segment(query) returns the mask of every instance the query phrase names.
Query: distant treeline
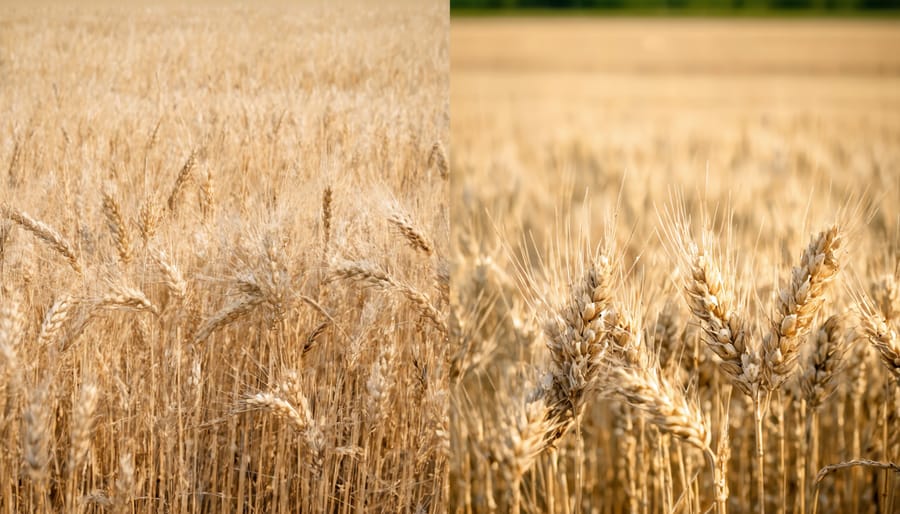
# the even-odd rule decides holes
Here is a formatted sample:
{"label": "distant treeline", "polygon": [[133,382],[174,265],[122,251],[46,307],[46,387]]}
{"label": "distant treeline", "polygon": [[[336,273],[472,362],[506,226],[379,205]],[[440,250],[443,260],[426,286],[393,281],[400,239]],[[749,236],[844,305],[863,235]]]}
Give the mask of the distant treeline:
{"label": "distant treeline", "polygon": [[900,9],[900,0],[451,0],[451,8],[456,9],[549,9],[556,8],[589,9],[676,10],[715,11],[741,10],[754,11],[801,9],[824,11],[833,10],[837,11],[860,10],[889,10]]}

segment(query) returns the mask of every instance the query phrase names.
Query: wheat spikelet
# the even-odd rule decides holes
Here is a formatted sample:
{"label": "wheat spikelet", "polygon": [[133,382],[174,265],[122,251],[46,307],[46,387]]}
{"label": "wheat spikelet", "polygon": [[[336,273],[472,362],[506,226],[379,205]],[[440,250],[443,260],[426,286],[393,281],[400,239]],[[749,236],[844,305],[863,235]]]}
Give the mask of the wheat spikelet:
{"label": "wheat spikelet", "polygon": [[171,215],[177,213],[178,201],[181,194],[192,176],[191,174],[196,162],[196,153],[192,151],[178,175],[175,183],[167,201],[167,205]]}
{"label": "wheat spikelet", "polygon": [[837,386],[835,379],[844,366],[844,356],[849,348],[847,339],[843,333],[842,319],[836,314],[827,319],[813,335],[813,350],[800,378],[800,383],[808,405],[813,409],[817,409],[834,391]]}
{"label": "wheat spikelet", "polygon": [[94,423],[93,417],[98,398],[98,392],[97,387],[89,383],[83,383],[79,394],[77,402],[73,407],[73,413],[71,422],[70,433],[69,469],[70,477],[74,478],[74,475],[83,464],[90,450]]}
{"label": "wheat spikelet", "polygon": [[0,344],[13,346],[18,345],[19,341],[23,334],[24,322],[24,315],[18,295],[4,288],[3,301],[0,305]]}
{"label": "wheat spikelet", "polygon": [[198,343],[204,341],[214,332],[232,323],[253,311],[259,305],[263,302],[263,297],[258,296],[249,296],[233,303],[227,306],[206,321],[198,330],[194,338],[194,343]]}
{"label": "wheat spikelet", "polygon": [[895,331],[885,320],[879,312],[867,302],[862,302],[861,309],[861,318],[863,333],[877,350],[883,363],[896,378],[900,381],[900,339]]}
{"label": "wheat spikelet", "polygon": [[31,217],[26,213],[4,205],[0,209],[5,217],[18,224],[45,242],[52,248],[66,259],[70,266],[78,273],[82,274],[82,268],[71,244],[66,241],[60,233],[48,225]]}
{"label": "wheat spikelet", "polygon": [[390,398],[390,392],[395,383],[397,368],[395,364],[396,350],[393,342],[383,345],[379,354],[374,360],[366,386],[368,394],[367,405],[367,412],[371,424],[375,425],[385,414]]}
{"label": "wheat spikelet", "polygon": [[678,315],[676,307],[673,303],[667,303],[663,309],[658,313],[653,330],[653,348],[658,356],[660,366],[665,369],[673,356],[677,355],[679,344],[680,346]]}
{"label": "wheat spikelet", "polygon": [[312,463],[313,473],[316,477],[321,474],[323,463],[325,444],[324,435],[312,415],[307,398],[297,389],[293,394],[297,403],[296,406],[290,402],[272,393],[258,393],[245,399],[243,403],[247,408],[267,411],[282,419],[288,421],[292,428],[303,435],[305,444],[312,454]]}
{"label": "wheat spikelet", "polygon": [[2,266],[3,261],[4,261],[9,244],[10,236],[12,227],[10,223],[0,220],[0,266]]}
{"label": "wheat spikelet", "polygon": [[291,424],[293,428],[300,432],[305,431],[310,425],[312,421],[308,416],[308,409],[296,409],[291,403],[271,393],[259,393],[245,399],[243,402],[245,406],[251,409],[260,409],[272,413],[278,417],[287,421]]}
{"label": "wheat spikelet", "polygon": [[763,374],[767,387],[771,390],[779,388],[796,368],[800,342],[808,333],[814,317],[823,305],[828,287],[839,271],[842,237],[838,225],[833,225],[813,238],[801,257],[800,266],[793,268],[791,280],[788,286],[780,292],[771,331],[763,340]]}
{"label": "wheat spikelet", "polygon": [[151,256],[162,273],[166,287],[175,296],[183,299],[187,294],[187,283],[178,267],[172,262],[164,251],[161,250],[151,251]]}
{"label": "wheat spikelet", "polygon": [[667,227],[667,236],[672,249],[670,250],[681,262],[683,290],[690,312],[700,323],[704,343],[720,359],[719,367],[725,374],[744,394],[754,395],[760,381],[760,368],[758,350],[752,345],[749,328],[737,308],[732,296],[733,288],[726,288],[721,274],[710,251],[711,233],[705,232],[701,244],[691,241],[687,223],[676,215],[671,225]]}
{"label": "wheat spikelet", "polygon": [[103,209],[109,229],[113,236],[119,256],[123,264],[128,264],[132,259],[132,243],[130,233],[123,217],[119,203],[115,199],[109,192],[103,192]]}
{"label": "wheat spikelet", "polygon": [[442,312],[434,306],[426,295],[408,285],[401,282],[370,263],[343,261],[332,266],[333,277],[360,283],[372,287],[385,290],[391,290],[399,292],[417,307],[418,311],[430,321],[443,333],[447,333],[447,325]]}
{"label": "wheat spikelet", "polygon": [[609,370],[608,385],[610,390],[621,397],[631,406],[644,413],[650,422],[663,432],[671,434],[704,452],[710,452],[710,434],[702,415],[698,408],[689,405],[683,395],[659,375],[659,367],[648,365],[637,367],[613,363]]}
{"label": "wheat spikelet", "polygon": [[43,483],[49,476],[48,466],[49,462],[49,442],[50,416],[47,404],[47,386],[43,384],[32,389],[26,409],[23,415],[23,457],[27,474],[32,481],[39,484]]}
{"label": "wheat spikelet", "polygon": [[433,252],[433,246],[425,236],[414,226],[410,217],[397,206],[391,206],[393,207],[388,217],[388,221],[397,228],[413,249],[420,251],[430,256]]}
{"label": "wheat spikelet", "polygon": [[208,167],[205,171],[203,180],[200,184],[198,193],[199,195],[199,205],[203,223],[208,223],[213,219],[215,208],[215,204],[212,174]]}
{"label": "wheat spikelet", "polygon": [[7,376],[10,390],[13,391],[19,387],[22,376],[22,370],[19,364],[18,353],[18,347],[23,334],[24,315],[22,311],[20,302],[15,294],[5,292],[2,304],[0,304],[0,364],[2,364],[2,374]]}
{"label": "wheat spikelet", "polygon": [[101,309],[122,310],[145,310],[157,314],[159,313],[157,309],[142,291],[123,285],[113,285],[112,290],[96,302],[96,307]]}
{"label": "wheat spikelet", "polygon": [[322,212],[323,234],[323,251],[326,256],[327,254],[327,248],[329,244],[331,236],[332,220],[332,214],[333,192],[331,186],[327,186],[324,190],[322,196]]}
{"label": "wheat spikelet", "polygon": [[144,202],[141,206],[139,214],[138,223],[139,230],[143,241],[145,245],[154,237],[158,228],[160,220],[162,219],[162,212],[156,201],[151,198]]}
{"label": "wheat spikelet", "polygon": [[550,446],[564,434],[584,409],[588,393],[598,387],[606,347],[604,340],[607,330],[602,314],[611,306],[610,292],[611,268],[607,257],[599,256],[586,270],[580,283],[573,288],[567,304],[545,320],[544,327],[551,361],[546,381],[532,396],[542,398],[547,407],[547,424],[552,430],[545,434],[545,445]]}
{"label": "wheat spikelet", "polygon": [[134,499],[134,493],[135,481],[134,476],[135,468],[133,455],[130,451],[120,454],[119,461],[118,472],[116,477],[115,484],[114,504],[116,512],[124,514],[131,511],[131,505]]}
{"label": "wheat spikelet", "polygon": [[75,301],[73,297],[67,294],[63,294],[57,298],[53,305],[49,308],[44,317],[38,337],[38,345],[43,346],[52,342],[53,338],[58,334],[74,309],[75,305]]}
{"label": "wheat spikelet", "polygon": [[510,511],[515,512],[519,509],[520,495],[520,487],[523,477],[546,447],[545,436],[557,428],[550,425],[553,421],[548,418],[545,404],[541,401],[532,401],[522,398],[513,401],[511,407],[504,409],[502,427],[491,447],[494,458],[500,463],[504,478],[509,485],[510,499]]}
{"label": "wheat spikelet", "polygon": [[871,293],[876,306],[888,323],[900,317],[900,292],[895,275],[889,274],[883,277],[873,284]]}
{"label": "wheat spikelet", "polygon": [[429,154],[427,165],[431,168],[435,168],[437,170],[440,177],[445,180],[449,179],[449,173],[450,173],[448,161],[446,153],[442,144],[439,141],[434,143]]}
{"label": "wheat spikelet", "polygon": [[322,322],[318,325],[307,335],[302,351],[304,355],[311,350],[315,346],[318,341],[320,337],[325,331],[330,324],[328,320]]}

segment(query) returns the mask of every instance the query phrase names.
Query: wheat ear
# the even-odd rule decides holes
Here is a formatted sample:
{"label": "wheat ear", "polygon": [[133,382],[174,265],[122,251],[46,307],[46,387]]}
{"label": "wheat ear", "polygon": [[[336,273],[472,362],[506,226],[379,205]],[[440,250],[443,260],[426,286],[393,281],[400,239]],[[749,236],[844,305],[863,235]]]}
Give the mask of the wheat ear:
{"label": "wheat ear", "polygon": [[82,268],[71,244],[57,231],[48,225],[31,217],[26,213],[13,208],[9,206],[2,206],[0,209],[5,217],[21,226],[46,243],[58,253],[64,257],[72,268],[78,273],[82,274]]}
{"label": "wheat ear", "polygon": [[840,269],[842,234],[838,225],[833,225],[813,238],[801,256],[800,265],[793,268],[790,282],[787,287],[781,290],[776,305],[776,314],[773,319],[771,331],[763,340],[763,375],[768,390],[774,390],[780,387],[797,367],[800,344],[809,332],[813,320],[825,301],[827,289]]}

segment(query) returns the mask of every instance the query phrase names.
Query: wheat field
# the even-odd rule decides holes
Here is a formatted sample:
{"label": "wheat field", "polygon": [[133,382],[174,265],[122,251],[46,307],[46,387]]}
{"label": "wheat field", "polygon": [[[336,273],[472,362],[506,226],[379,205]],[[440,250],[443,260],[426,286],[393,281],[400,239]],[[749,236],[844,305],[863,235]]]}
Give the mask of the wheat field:
{"label": "wheat field", "polygon": [[884,513],[900,511],[900,361],[898,284],[900,267],[900,27],[894,20],[454,19],[451,28],[451,209],[453,265],[451,279],[450,511],[457,513],[657,513],[661,512]]}
{"label": "wheat field", "polygon": [[442,2],[347,3],[190,4],[4,5],[0,14],[0,374],[0,512],[183,513],[218,512],[445,512],[449,442],[446,351],[449,266],[448,171],[448,7]]}

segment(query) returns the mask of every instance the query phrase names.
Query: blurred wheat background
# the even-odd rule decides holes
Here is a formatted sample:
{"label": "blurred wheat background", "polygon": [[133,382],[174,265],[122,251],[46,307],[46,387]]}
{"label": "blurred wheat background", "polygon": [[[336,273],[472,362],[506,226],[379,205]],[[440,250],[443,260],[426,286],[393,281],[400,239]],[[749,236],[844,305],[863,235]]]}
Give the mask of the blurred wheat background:
{"label": "blurred wheat background", "polygon": [[444,512],[448,452],[446,351],[449,241],[447,162],[442,143],[448,139],[448,5],[430,1],[368,4],[362,2],[233,4],[4,5],[0,19],[0,282],[0,512]]}
{"label": "blurred wheat background", "polygon": [[898,508],[898,396],[898,248],[900,241],[900,26],[893,20],[502,18],[454,18],[451,28],[452,181],[451,204],[453,226],[451,420],[451,512],[614,512],[896,512]]}

